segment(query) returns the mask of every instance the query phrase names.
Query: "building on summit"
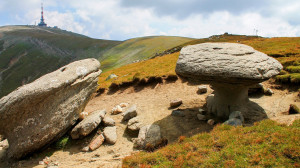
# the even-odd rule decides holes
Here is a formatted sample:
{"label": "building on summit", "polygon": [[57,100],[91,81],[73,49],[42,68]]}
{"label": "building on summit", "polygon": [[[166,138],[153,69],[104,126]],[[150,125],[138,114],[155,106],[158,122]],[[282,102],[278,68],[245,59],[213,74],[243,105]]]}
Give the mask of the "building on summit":
{"label": "building on summit", "polygon": [[47,25],[44,20],[43,13],[43,4],[41,4],[41,15],[40,24],[39,22],[38,26],[43,27],[47,27]]}

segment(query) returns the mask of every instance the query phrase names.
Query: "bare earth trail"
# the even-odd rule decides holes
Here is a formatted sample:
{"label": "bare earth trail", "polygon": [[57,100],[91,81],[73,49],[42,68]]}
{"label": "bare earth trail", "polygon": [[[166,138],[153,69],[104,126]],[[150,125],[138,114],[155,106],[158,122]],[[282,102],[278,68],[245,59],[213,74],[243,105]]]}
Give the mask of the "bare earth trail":
{"label": "bare earth trail", "polygon": [[[49,158],[50,163],[59,162],[59,167],[66,168],[83,167],[87,168],[106,167],[121,167],[121,162],[122,158],[134,152],[133,145],[131,141],[132,136],[129,136],[126,132],[126,123],[121,123],[122,118],[121,114],[115,115],[110,115],[111,109],[115,106],[121,103],[128,103],[131,105],[136,104],[138,116],[143,124],[158,124],[161,128],[162,136],[168,139],[169,143],[176,142],[179,136],[190,136],[202,132],[209,132],[213,127],[204,122],[197,119],[198,109],[205,104],[205,98],[214,91],[210,88],[207,93],[201,95],[197,94],[197,85],[192,86],[178,79],[176,82],[153,85],[142,88],[129,87],[118,91],[114,93],[104,93],[98,97],[94,97],[88,104],[85,109],[86,112],[93,112],[94,110],[107,109],[107,115],[116,121],[118,139],[116,145],[109,145],[105,143],[99,148],[92,152],[80,152],[80,149],[86,145],[92,137],[92,135],[82,140],[74,141],[64,150],[59,150],[47,149],[40,153],[35,154],[30,158],[12,164],[13,167],[33,167],[42,168],[46,165],[38,165],[39,161],[43,160],[48,153],[53,153]],[[274,88],[266,81],[264,85],[272,88],[274,94],[271,96],[265,96],[261,95],[249,99],[265,109],[266,113],[269,118],[282,115],[282,112],[288,111],[290,104],[296,104],[299,108],[300,104],[298,92],[289,92],[287,89],[283,90],[278,90]],[[184,111],[185,117],[170,116],[173,109],[169,109],[170,101],[177,99],[178,98],[183,99],[183,104],[177,108]],[[6,167],[7,163],[1,158],[0,167]],[[0,151],[0,158],[4,150]]]}

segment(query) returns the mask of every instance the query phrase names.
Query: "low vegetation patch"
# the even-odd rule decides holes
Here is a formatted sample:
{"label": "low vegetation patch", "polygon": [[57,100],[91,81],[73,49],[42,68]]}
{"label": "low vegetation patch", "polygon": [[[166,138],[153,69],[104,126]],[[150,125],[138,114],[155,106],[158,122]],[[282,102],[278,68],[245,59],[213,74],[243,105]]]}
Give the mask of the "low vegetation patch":
{"label": "low vegetation patch", "polygon": [[282,125],[270,120],[265,120],[250,127],[234,127],[226,125],[218,125],[209,133],[202,133],[189,138],[184,138],[180,137],[179,142],[167,146],[152,153],[142,152],[124,158],[123,163],[123,167],[206,167],[274,167],[300,167],[300,143],[299,139],[300,135],[300,120],[295,121],[293,125],[289,126]]}

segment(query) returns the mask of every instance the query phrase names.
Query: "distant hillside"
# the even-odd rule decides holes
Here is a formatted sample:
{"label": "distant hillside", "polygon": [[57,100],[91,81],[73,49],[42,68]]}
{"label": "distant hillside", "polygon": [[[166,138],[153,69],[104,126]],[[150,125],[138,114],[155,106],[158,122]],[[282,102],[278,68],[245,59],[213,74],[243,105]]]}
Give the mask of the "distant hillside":
{"label": "distant hillside", "polygon": [[42,28],[34,26],[7,26],[3,27],[0,27],[0,98],[5,95],[6,95],[18,87],[22,85],[30,82],[45,74],[55,70],[62,66],[79,59],[90,58],[98,58],[102,57],[103,53],[114,46],[119,44],[122,42],[114,41],[93,39],[85,36],[62,30],[55,28]]}
{"label": "distant hillside", "polygon": [[69,63],[80,59],[91,58],[97,58],[101,63],[101,69],[105,71],[131,63],[134,61],[147,59],[154,56],[155,54],[190,41],[195,39],[180,37],[159,36],[153,37],[145,37],[130,39],[124,42],[120,41],[100,40],[56,28],[43,28],[35,26],[5,26],[0,28],[0,98],[9,93],[18,87],[24,84],[29,83],[41,76]]}
{"label": "distant hillside", "polygon": [[190,38],[170,36],[148,36],[150,37],[145,37],[130,39],[112,48],[105,53],[103,57],[99,59],[102,65],[103,69],[107,70],[116,68],[131,63],[135,61],[139,61],[150,58],[156,55],[157,54],[169,49],[188,42],[193,40],[195,39]]}

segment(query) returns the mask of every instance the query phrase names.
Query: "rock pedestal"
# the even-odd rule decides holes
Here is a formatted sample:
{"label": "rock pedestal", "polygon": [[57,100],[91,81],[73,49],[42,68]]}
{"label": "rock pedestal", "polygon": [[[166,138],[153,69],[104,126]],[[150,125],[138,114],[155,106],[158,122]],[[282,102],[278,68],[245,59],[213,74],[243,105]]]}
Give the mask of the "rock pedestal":
{"label": "rock pedestal", "polygon": [[31,83],[20,87],[6,96],[0,99],[0,134],[4,135],[8,140],[9,143],[8,156],[12,158],[20,158],[56,140],[66,133],[67,130],[75,124],[80,112],[82,112],[87,103],[97,86],[98,77],[101,73],[100,64],[96,59],[86,59],[84,60],[76,61],[53,72],[43,76]]}

